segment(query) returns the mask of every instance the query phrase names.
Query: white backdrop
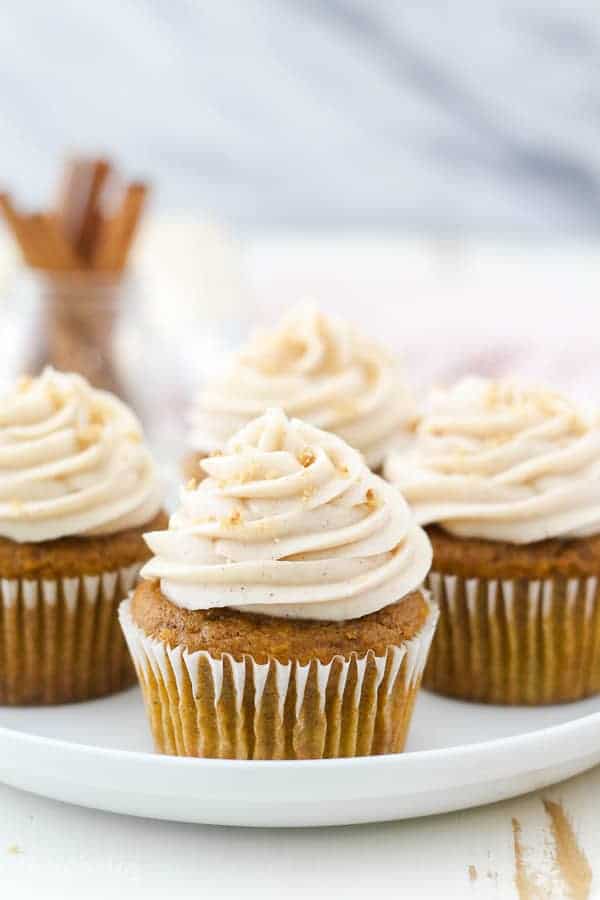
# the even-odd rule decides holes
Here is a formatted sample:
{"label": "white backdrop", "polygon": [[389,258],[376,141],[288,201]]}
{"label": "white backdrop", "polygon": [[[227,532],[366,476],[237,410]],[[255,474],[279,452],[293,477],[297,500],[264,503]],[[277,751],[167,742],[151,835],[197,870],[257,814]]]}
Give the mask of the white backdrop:
{"label": "white backdrop", "polygon": [[80,4],[70,0],[4,0],[0,7],[0,179],[34,200],[49,186],[65,147],[112,150],[132,168],[156,177],[162,209],[204,209],[237,226],[356,227],[379,226],[466,232],[522,231],[539,234],[600,231],[600,81],[596,75],[600,48],[600,12],[594,0],[548,3],[543,0],[430,0],[418,3],[371,0],[113,0]]}

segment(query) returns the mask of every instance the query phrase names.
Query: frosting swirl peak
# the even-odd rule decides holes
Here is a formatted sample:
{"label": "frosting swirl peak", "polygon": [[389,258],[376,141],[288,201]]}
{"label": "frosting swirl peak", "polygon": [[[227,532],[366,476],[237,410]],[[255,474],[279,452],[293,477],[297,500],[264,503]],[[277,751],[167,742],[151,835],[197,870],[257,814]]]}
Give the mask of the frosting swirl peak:
{"label": "frosting swirl peak", "polygon": [[368,470],[360,454],[337,437],[296,420],[289,420],[281,410],[270,410],[230,439],[222,454],[205,459],[202,464],[209,477],[182,490],[180,509],[172,516],[168,530],[145,535],[154,556],[141,572],[146,577],[160,578],[162,591],[174,604],[191,610],[224,607],[276,616],[336,621],[360,617],[396,602],[421,585],[431,564],[431,546],[398,492]]}
{"label": "frosting swirl peak", "polygon": [[247,346],[233,358],[226,373],[204,387],[193,414],[191,441],[194,447],[205,452],[222,448],[228,438],[247,422],[271,407],[282,407],[288,415],[299,417],[313,425],[334,432],[362,452],[371,468],[379,466],[388,450],[406,441],[416,418],[416,408],[392,358],[379,346],[371,342],[341,320],[323,315],[312,303],[290,312],[273,331],[257,331]]}
{"label": "frosting swirl peak", "polygon": [[422,524],[437,523],[456,536],[508,541],[519,544],[554,538],[582,537],[600,533],[600,420],[583,412],[558,393],[527,387],[512,381],[491,381],[475,377],[463,379],[453,389],[434,392],[418,429],[414,446],[407,454],[392,454],[386,463],[386,476],[400,488]]}
{"label": "frosting swirl peak", "polygon": [[139,422],[123,403],[110,393],[93,389],[81,376],[56,372],[48,367],[39,378],[22,378],[13,390],[0,399],[0,535],[19,542],[39,542],[67,536],[80,536],[112,533],[149,522],[160,509],[161,489],[153,461],[145,445]]}

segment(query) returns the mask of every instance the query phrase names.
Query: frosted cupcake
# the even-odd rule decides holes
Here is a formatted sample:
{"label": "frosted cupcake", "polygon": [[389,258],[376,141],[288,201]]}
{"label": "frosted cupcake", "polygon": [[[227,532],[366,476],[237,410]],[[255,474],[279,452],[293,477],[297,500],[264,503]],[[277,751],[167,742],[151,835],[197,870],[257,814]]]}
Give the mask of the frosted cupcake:
{"label": "frosted cupcake", "polygon": [[392,455],[386,465],[386,476],[399,487],[430,536],[435,554],[429,583],[442,612],[425,679],[426,686],[442,693],[473,700],[512,704],[540,704],[580,699],[600,691],[600,605],[598,601],[598,577],[600,573],[600,424],[597,416],[587,416],[562,396],[504,381],[498,383],[470,377],[449,390],[435,392],[420,425],[412,453]]}
{"label": "frosted cupcake", "polygon": [[141,534],[149,528],[160,527],[167,517],[160,513],[161,492],[156,470],[135,417],[114,395],[92,389],[81,377],[47,369],[38,379],[23,378],[0,402],[0,704],[41,704],[79,700],[114,692],[131,683],[133,673],[118,624],[117,607],[134,583],[140,566],[150,556]]}
{"label": "frosted cupcake", "polygon": [[431,564],[431,545],[399,494],[365,466],[361,455],[338,438],[271,409],[228,441],[223,454],[202,461],[207,477],[183,490],[180,509],[172,516],[168,530],[145,535],[154,556],[141,572],[145,579],[121,608],[121,620],[142,687],[156,747],[161,752],[188,756],[248,758],[317,758],[399,752],[403,747],[437,615],[421,585]]}
{"label": "frosted cupcake", "polygon": [[339,319],[325,316],[313,305],[306,305],[290,313],[273,331],[259,331],[242,351],[232,358],[224,375],[208,383],[200,394],[193,412],[190,439],[191,454],[186,463],[186,472],[189,477],[198,475],[197,462],[212,451],[222,449],[228,438],[244,425],[270,407],[279,407],[313,425],[334,432],[364,455],[368,465],[375,471],[380,467],[387,451],[394,447],[402,447],[412,434],[416,417],[415,404],[392,356],[385,350]]}

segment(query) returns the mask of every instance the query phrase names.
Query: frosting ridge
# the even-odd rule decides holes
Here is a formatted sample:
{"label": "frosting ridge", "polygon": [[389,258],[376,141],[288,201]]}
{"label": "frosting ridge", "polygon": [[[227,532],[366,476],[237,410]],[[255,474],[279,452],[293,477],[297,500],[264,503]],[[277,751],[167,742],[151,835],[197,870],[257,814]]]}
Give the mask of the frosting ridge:
{"label": "frosting ridge", "polygon": [[205,459],[202,464],[209,477],[182,490],[180,508],[171,518],[168,530],[145,535],[154,556],[141,571],[144,577],[160,579],[163,593],[175,604],[188,609],[227,607],[253,613],[333,621],[360,617],[397,601],[421,586],[432,561],[429,541],[398,492],[368,469],[359,453],[337,437],[295,419],[289,420],[281,410],[270,410],[230,438],[223,453]]}
{"label": "frosting ridge", "polygon": [[600,533],[600,419],[576,407],[560,394],[526,386],[511,380],[494,381],[472,377],[463,379],[451,389],[434,391],[419,426],[414,444],[409,452],[391,454],[385,466],[386,477],[400,488],[421,524],[437,523],[454,535],[527,544],[549,538],[575,538]]}
{"label": "frosting ridge", "polygon": [[282,407],[288,415],[298,417],[318,427],[334,432],[363,453],[369,465],[374,468],[380,465],[387,451],[407,440],[416,419],[416,408],[393,359],[384,349],[364,337],[342,320],[324,315],[311,303],[290,312],[274,330],[258,330],[245,348],[232,358],[225,374],[207,384],[201,392],[192,415],[191,443],[197,449],[206,452],[222,448],[227,439],[249,421],[271,407]]}
{"label": "frosting ridge", "polygon": [[38,378],[24,378],[0,400],[0,535],[19,542],[39,542],[67,536],[80,536],[112,533],[146,523],[153,518],[160,508],[162,490],[152,458],[144,443],[140,424],[131,411],[113,394],[93,389],[82,377],[47,368]]}

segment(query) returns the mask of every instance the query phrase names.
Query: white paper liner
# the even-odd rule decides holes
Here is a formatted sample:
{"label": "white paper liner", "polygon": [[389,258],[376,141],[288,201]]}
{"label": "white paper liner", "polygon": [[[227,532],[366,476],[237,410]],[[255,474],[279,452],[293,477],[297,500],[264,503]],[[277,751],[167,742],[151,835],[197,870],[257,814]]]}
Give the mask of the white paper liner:
{"label": "white paper liner", "polygon": [[[119,607],[120,622],[141,683],[157,750],[183,755],[252,758],[284,758],[365,755],[402,749],[438,617],[437,607],[431,603],[427,620],[418,635],[401,646],[389,647],[385,655],[377,656],[371,651],[359,658],[355,652],[347,658],[338,655],[325,665],[316,658],[304,664],[297,661],[282,664],[274,658],[263,664],[246,655],[241,662],[225,652],[220,659],[205,651],[189,652],[146,635],[132,620],[129,598]],[[181,712],[184,707],[192,723],[187,735]],[[233,711],[238,720],[244,719],[252,734],[240,723],[232,723]],[[220,724],[223,731],[239,730],[238,737],[219,733]],[[162,709],[158,717],[156,707],[159,696]],[[229,723],[218,719],[226,719],[229,705]]]}
{"label": "white paper liner", "polygon": [[507,704],[545,704],[579,699],[600,692],[600,619],[599,582],[596,576],[577,578],[554,577],[539,580],[466,578],[431,572],[426,583],[440,608],[440,620],[424,677],[424,685],[434,691],[466,699]]}
{"label": "white paper liner", "polygon": [[118,605],[135,584],[142,564],[135,564],[102,574],[37,580],[0,578],[0,703],[13,705],[58,703],[95,697],[121,689],[132,682],[132,671],[117,617]]}

